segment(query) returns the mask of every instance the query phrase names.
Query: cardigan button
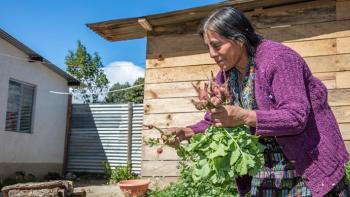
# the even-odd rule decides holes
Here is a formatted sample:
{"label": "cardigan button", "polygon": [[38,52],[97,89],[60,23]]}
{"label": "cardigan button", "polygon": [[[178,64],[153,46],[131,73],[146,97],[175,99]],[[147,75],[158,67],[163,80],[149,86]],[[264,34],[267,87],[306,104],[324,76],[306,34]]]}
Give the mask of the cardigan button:
{"label": "cardigan button", "polygon": [[290,163],[295,164],[297,162],[294,160],[290,160]]}

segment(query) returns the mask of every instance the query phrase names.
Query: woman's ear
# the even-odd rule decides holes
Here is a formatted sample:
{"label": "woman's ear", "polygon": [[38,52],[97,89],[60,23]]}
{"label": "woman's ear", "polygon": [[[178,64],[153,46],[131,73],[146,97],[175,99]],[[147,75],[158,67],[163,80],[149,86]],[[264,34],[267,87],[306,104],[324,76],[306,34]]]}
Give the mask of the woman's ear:
{"label": "woman's ear", "polygon": [[242,48],[244,45],[244,41],[243,40],[239,42],[240,47]]}
{"label": "woman's ear", "polygon": [[242,48],[244,46],[244,42],[245,43],[243,38],[240,37],[235,40],[237,40],[237,44]]}

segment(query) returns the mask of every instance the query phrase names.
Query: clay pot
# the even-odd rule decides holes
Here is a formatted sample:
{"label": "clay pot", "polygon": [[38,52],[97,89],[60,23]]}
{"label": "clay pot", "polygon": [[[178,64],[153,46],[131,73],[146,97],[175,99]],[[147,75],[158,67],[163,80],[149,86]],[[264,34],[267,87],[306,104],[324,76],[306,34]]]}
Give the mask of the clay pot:
{"label": "clay pot", "polygon": [[141,196],[146,193],[147,189],[148,191],[148,186],[150,182],[149,180],[135,179],[131,180],[124,180],[119,182],[119,186],[121,190],[123,193],[131,195],[133,197],[137,196]]}

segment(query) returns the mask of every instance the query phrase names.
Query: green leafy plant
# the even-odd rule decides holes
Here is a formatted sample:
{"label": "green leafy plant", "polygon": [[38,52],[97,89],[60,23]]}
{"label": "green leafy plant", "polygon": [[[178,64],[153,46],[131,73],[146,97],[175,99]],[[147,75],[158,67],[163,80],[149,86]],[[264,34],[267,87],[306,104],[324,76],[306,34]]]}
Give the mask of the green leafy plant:
{"label": "green leafy plant", "polygon": [[217,128],[213,126],[209,127],[204,134],[197,134],[192,137],[190,143],[187,145],[182,145],[182,149],[179,149],[178,153],[189,162],[189,164],[193,170],[192,177],[195,181],[204,179],[208,179],[215,185],[225,185],[232,184],[232,180],[239,176],[248,175],[254,176],[263,166],[264,162],[263,151],[265,147],[258,142],[258,136],[251,135],[248,127],[243,125],[235,128]]}
{"label": "green leafy plant", "polygon": [[191,175],[191,171],[189,171],[182,163],[181,170],[181,176],[179,181],[172,183],[163,189],[158,187],[154,190],[150,191],[148,194],[149,197],[175,197],[173,196],[180,197],[211,197],[215,196],[220,197],[232,197],[239,196],[234,185],[234,183],[232,180],[232,184],[228,185],[224,188],[224,187],[212,185],[210,181],[203,179],[199,181],[194,182]]}
{"label": "green leafy plant", "polygon": [[112,171],[111,167],[108,161],[104,161],[102,162],[104,173],[104,178],[107,182],[109,181],[111,177]]}
{"label": "green leafy plant", "polygon": [[105,161],[104,163],[103,161],[104,172],[104,176],[107,181],[107,182],[111,184],[116,183],[122,180],[125,180],[136,179],[140,177],[135,173],[131,171],[132,167],[132,165],[130,164],[125,165],[127,166],[119,166],[114,169],[112,169],[109,163],[110,162]]}
{"label": "green leafy plant", "polygon": [[349,185],[350,183],[350,161],[348,161],[345,167],[345,173],[346,181]]}
{"label": "green leafy plant", "polygon": [[14,175],[14,178],[10,177],[6,178],[5,179],[0,181],[0,190],[3,187],[10,185],[16,184],[19,183],[36,182],[41,181],[32,174],[31,173],[27,174],[25,172],[21,171],[16,171]]}

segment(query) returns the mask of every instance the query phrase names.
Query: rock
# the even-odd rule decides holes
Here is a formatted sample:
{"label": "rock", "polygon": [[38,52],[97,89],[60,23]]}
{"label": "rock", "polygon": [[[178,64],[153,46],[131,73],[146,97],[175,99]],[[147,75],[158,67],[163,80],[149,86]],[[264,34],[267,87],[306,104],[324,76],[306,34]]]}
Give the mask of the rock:
{"label": "rock", "polygon": [[23,196],[34,197],[40,196],[44,197],[49,196],[65,196],[63,197],[70,196],[73,192],[73,185],[71,181],[58,180],[58,181],[43,182],[37,183],[30,183],[18,184],[7,186],[2,188],[3,196],[6,197],[21,197]]}

